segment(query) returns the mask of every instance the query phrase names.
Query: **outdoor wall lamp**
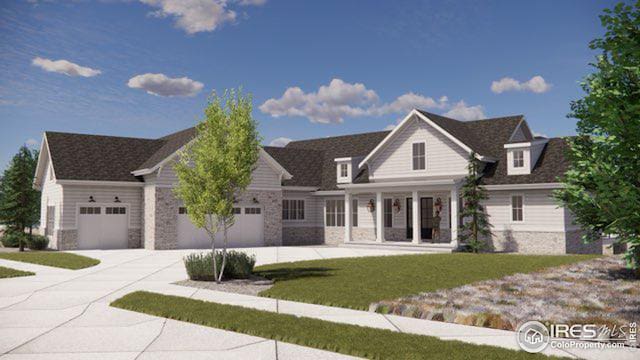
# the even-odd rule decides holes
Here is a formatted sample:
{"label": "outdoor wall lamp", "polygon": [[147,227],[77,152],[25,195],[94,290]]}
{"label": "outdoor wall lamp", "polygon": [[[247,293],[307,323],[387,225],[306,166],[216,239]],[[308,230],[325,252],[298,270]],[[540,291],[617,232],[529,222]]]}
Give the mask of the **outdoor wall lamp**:
{"label": "outdoor wall lamp", "polygon": [[116,203],[120,203],[121,202],[118,196],[115,196],[115,198],[114,202]]}
{"label": "outdoor wall lamp", "polygon": [[254,197],[252,200],[254,204],[258,204],[260,202]]}
{"label": "outdoor wall lamp", "polygon": [[90,203],[94,203],[95,201],[93,196],[89,196],[89,201]]}
{"label": "outdoor wall lamp", "polygon": [[367,204],[367,209],[371,212],[373,212],[375,209],[375,203],[373,199],[371,199]]}

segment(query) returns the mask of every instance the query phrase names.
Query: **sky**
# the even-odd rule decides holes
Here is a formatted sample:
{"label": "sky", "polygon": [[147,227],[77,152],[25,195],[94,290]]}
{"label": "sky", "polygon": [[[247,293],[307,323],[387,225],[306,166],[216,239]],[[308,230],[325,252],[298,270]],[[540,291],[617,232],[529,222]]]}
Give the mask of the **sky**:
{"label": "sky", "polygon": [[597,16],[614,1],[478,1],[246,0],[0,1],[0,169],[4,169],[23,143],[38,149],[44,130],[147,138],[156,138],[195,125],[201,118],[210,94],[240,87],[253,96],[253,112],[265,145],[284,145],[286,141],[390,129],[414,107],[465,121],[523,113],[534,132],[551,137],[575,134],[575,120],[567,118],[571,101],[581,97],[580,80],[593,69],[588,65],[597,54],[588,48],[589,41],[604,34]]}

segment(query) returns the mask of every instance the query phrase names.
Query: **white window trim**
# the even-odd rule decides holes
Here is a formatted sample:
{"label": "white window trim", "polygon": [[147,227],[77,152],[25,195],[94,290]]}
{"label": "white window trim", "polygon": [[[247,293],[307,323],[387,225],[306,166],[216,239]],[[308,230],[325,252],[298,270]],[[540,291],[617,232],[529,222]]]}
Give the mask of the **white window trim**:
{"label": "white window trim", "polygon": [[[426,141],[416,141],[411,143],[411,149],[410,164],[410,168],[412,172],[418,172],[416,173],[422,172],[426,172],[427,168],[427,158],[426,156],[427,152]],[[413,166],[413,161],[414,157],[413,150],[414,144],[424,144],[424,148],[425,152],[424,151],[425,168],[423,169],[414,169]]]}
{"label": "white window trim", "polygon": [[[340,177],[344,179],[349,177],[349,167],[347,163],[340,163],[339,165],[340,173]],[[346,174],[343,175],[343,169]]]}
{"label": "white window trim", "polygon": [[[517,149],[512,151],[512,167],[515,169],[521,169],[525,167],[525,161],[524,150],[520,149]],[[521,153],[522,155],[522,166],[516,166],[516,153]]]}
{"label": "white window trim", "polygon": [[306,222],[307,220],[307,216],[308,212],[307,211],[308,207],[307,206],[307,202],[305,198],[287,198],[282,200],[285,201],[285,200],[292,201],[303,201],[304,211],[304,219],[284,219],[281,221],[286,222],[290,222],[295,223]]}
{"label": "white window trim", "polygon": [[[329,227],[344,228],[344,225],[340,226],[338,224],[338,216],[337,205],[334,212],[335,216],[335,225],[328,225],[327,220],[327,212],[328,206],[327,206],[329,201],[343,201],[344,203],[344,199],[325,199],[324,204],[324,212],[323,217],[324,227]],[[345,213],[347,212],[344,213],[345,217],[349,215]]]}
{"label": "white window trim", "polygon": [[[524,223],[526,219],[525,214],[525,202],[526,198],[524,193],[511,193],[510,196],[510,200],[509,217],[510,223],[519,224],[520,224]],[[516,196],[520,196],[522,199],[522,220],[518,221],[513,219],[513,197]]]}

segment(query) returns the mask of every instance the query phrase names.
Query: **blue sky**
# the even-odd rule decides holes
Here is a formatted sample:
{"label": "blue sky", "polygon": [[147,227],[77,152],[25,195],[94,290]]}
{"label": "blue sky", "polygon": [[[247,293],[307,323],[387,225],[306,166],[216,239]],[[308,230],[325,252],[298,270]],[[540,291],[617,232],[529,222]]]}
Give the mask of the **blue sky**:
{"label": "blue sky", "polygon": [[3,1],[0,5],[0,168],[4,168],[20,145],[40,140],[45,130],[154,138],[194,125],[200,118],[209,93],[240,86],[254,95],[254,112],[266,145],[277,138],[300,139],[381,130],[396,123],[413,106],[465,120],[523,113],[534,131],[550,136],[573,135],[575,120],[566,118],[571,100],[582,96],[578,81],[591,70],[588,65],[595,55],[587,46],[590,40],[603,34],[597,15],[613,1],[380,1],[172,0],[112,1]]}

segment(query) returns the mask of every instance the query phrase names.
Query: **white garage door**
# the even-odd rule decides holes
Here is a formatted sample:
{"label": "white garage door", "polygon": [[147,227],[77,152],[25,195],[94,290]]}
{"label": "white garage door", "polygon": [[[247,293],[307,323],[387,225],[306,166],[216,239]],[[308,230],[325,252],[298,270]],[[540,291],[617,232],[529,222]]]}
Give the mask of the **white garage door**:
{"label": "white garage door", "polygon": [[[257,206],[240,206],[234,208],[235,218],[235,223],[228,231],[228,247],[253,247],[264,246],[263,219],[263,211],[261,207]],[[196,228],[189,219],[185,207],[180,207],[178,217],[178,247],[184,249],[207,248],[211,248],[211,244],[209,236],[204,230]],[[220,247],[223,243],[223,233],[221,232],[216,235],[216,247]]]}
{"label": "white garage door", "polygon": [[128,206],[118,204],[117,206],[111,205],[83,205],[78,208],[78,249],[122,249],[128,247]]}

